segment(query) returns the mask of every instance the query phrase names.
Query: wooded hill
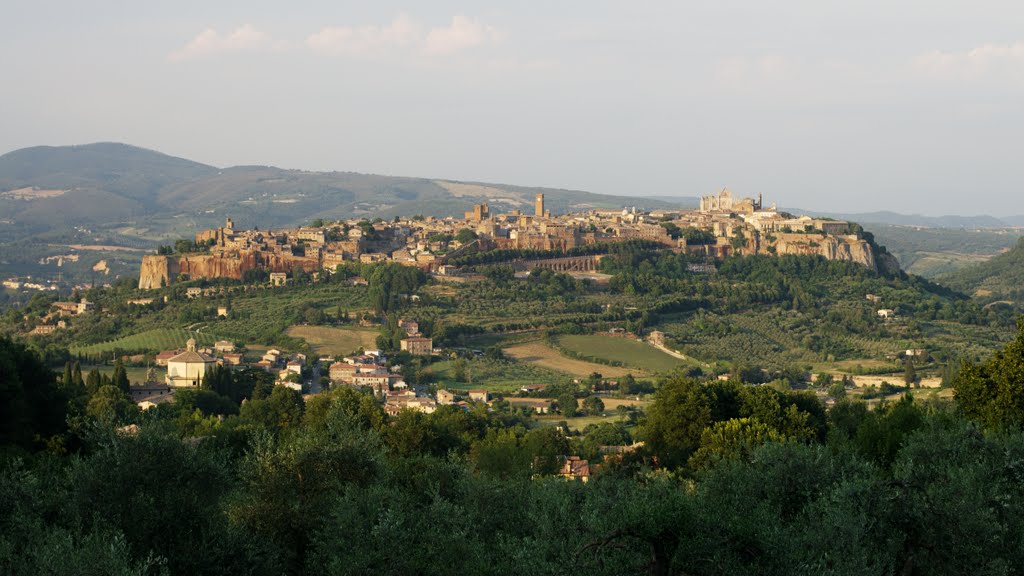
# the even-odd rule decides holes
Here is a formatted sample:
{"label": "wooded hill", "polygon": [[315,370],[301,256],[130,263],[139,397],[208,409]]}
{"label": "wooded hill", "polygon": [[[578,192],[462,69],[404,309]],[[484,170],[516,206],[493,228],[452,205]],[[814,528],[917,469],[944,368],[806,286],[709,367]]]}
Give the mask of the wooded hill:
{"label": "wooded hill", "polygon": [[939,278],[940,282],[963,292],[975,295],[991,302],[1008,301],[1019,304],[1024,297],[1024,239],[1020,239],[1015,247],[982,263]]}

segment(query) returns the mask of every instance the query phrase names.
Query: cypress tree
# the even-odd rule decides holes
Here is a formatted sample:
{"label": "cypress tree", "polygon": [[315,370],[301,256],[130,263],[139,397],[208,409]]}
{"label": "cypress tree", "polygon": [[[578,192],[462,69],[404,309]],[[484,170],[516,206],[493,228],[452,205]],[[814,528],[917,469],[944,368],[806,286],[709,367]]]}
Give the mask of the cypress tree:
{"label": "cypress tree", "polygon": [[116,387],[126,394],[130,392],[130,383],[125,368],[121,359],[119,358],[116,362],[112,381],[115,387]]}

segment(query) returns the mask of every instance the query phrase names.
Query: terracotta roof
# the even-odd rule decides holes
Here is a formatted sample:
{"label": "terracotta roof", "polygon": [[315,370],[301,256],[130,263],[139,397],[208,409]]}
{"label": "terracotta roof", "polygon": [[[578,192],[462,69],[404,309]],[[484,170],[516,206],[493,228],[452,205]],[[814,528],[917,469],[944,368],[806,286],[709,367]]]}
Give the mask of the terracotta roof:
{"label": "terracotta roof", "polygon": [[168,362],[199,363],[211,363],[215,361],[213,358],[201,353],[189,350],[168,359]]}

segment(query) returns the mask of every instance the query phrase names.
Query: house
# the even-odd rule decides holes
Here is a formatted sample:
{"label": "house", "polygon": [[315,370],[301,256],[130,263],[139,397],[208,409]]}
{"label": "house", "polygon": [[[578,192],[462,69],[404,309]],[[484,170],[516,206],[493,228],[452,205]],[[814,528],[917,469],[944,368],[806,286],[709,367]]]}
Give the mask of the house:
{"label": "house", "polygon": [[155,364],[162,367],[166,366],[169,359],[174,357],[180,354],[184,350],[180,349],[173,350],[167,350],[161,352],[155,356]]}
{"label": "house", "polygon": [[562,466],[557,475],[563,478],[581,481],[585,483],[588,481],[591,475],[588,461],[575,456],[569,456],[564,459]]}
{"label": "house", "polygon": [[400,340],[400,349],[403,351],[407,351],[413,355],[421,355],[428,356],[432,354],[433,348],[431,338],[421,337],[411,337]]}
{"label": "house", "polygon": [[889,319],[895,317],[895,311],[891,309],[881,309],[877,311],[878,317],[885,319]]}
{"label": "house", "polygon": [[473,401],[482,402],[487,403],[490,399],[488,390],[469,390],[468,393],[469,399]]}
{"label": "house", "polygon": [[168,386],[175,387],[198,387],[207,370],[212,368],[215,363],[214,358],[196,351],[196,341],[191,338],[187,341],[186,351],[167,360],[168,371],[165,381]]}
{"label": "house", "polygon": [[650,342],[654,345],[660,347],[665,347],[665,332],[655,330],[650,333],[649,338]]}
{"label": "house", "polygon": [[217,316],[227,318],[228,314],[228,308],[225,306],[219,306],[217,310]]}
{"label": "house", "polygon": [[519,392],[526,395],[542,391],[546,389],[546,384],[530,384],[528,385],[524,385],[520,387]]}
{"label": "house", "polygon": [[239,353],[223,353],[222,356],[223,360],[226,365],[236,366],[240,366],[242,364],[243,354]]}
{"label": "house", "polygon": [[286,365],[286,370],[292,373],[301,375],[304,366],[304,362],[297,360],[290,360]]}
{"label": "house", "polygon": [[282,273],[276,272],[269,275],[271,285],[276,287],[277,286],[282,286],[286,285],[287,281],[287,273]]}
{"label": "house", "polygon": [[129,395],[132,401],[139,405],[144,410],[157,404],[173,400],[174,389],[165,383],[147,382],[141,385],[136,385],[130,386]]}
{"label": "house", "polygon": [[332,382],[345,382],[350,383],[358,370],[355,365],[342,362],[336,362],[329,367],[329,377]]}
{"label": "house", "polygon": [[235,347],[233,343],[225,340],[221,340],[214,343],[214,348],[217,352],[224,353],[229,353],[235,351]]}
{"label": "house", "polygon": [[398,327],[406,332],[409,337],[416,337],[419,333],[419,326],[417,321],[411,320],[401,319],[398,323]]}
{"label": "house", "polygon": [[455,395],[451,391],[445,390],[438,390],[436,395],[437,397],[437,403],[442,405],[455,403]]}

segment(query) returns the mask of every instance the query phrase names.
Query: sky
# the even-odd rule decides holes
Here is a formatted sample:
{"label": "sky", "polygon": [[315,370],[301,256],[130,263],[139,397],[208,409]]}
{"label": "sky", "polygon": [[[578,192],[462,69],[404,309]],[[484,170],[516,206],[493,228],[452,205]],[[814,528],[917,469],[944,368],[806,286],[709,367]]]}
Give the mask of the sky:
{"label": "sky", "polygon": [[859,1],[801,0],[462,2],[441,0],[429,2],[116,0],[25,2],[0,0],[4,34],[0,35],[0,153],[28,146],[120,141],[219,166],[253,164],[556,187],[638,196],[697,196],[729,187],[737,194],[812,210],[854,212],[885,210],[931,215],[1024,214],[1024,3],[1009,1]]}

